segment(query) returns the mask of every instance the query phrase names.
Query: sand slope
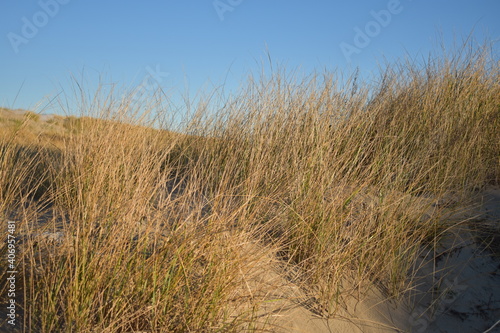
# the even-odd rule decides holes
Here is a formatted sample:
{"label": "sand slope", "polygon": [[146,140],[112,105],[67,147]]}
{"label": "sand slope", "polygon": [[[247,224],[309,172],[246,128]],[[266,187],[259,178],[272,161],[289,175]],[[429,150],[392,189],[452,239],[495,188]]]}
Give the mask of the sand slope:
{"label": "sand slope", "polygon": [[[413,285],[414,289],[398,300],[388,300],[384,292],[374,286],[369,293],[358,298],[354,295],[344,299],[344,304],[333,319],[323,318],[315,312],[310,300],[300,288],[285,278],[271,254],[261,258],[251,265],[252,269],[244,273],[244,286],[242,290],[247,297],[267,299],[255,312],[267,330],[274,332],[483,332],[500,332],[500,287],[499,229],[500,225],[500,188],[490,188],[484,192],[470,208],[454,208],[449,218],[460,223],[447,231],[445,236],[435,248],[422,253],[416,268],[417,273]],[[252,245],[247,245],[246,252],[251,252]]]}

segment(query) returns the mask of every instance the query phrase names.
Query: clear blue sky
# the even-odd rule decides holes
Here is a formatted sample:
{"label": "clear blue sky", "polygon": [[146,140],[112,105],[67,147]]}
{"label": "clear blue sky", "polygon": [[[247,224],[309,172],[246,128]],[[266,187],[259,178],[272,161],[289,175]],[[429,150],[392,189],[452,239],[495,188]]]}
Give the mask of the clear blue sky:
{"label": "clear blue sky", "polygon": [[[150,90],[158,84],[167,92],[184,92],[187,88],[192,94],[208,83],[219,84],[225,81],[228,90],[233,89],[246,79],[250,72],[258,72],[269,51],[274,63],[285,64],[288,69],[300,68],[305,73],[327,69],[351,70],[359,66],[362,75],[371,72],[384,57],[390,60],[409,54],[413,56],[427,55],[429,51],[438,50],[441,34],[447,44],[451,44],[454,37],[460,40],[474,30],[473,36],[479,40],[499,41],[500,37],[500,0],[449,0],[431,1],[415,0],[339,1],[325,0],[309,1],[287,0],[197,0],[185,1],[158,0],[140,1],[118,0],[43,0],[37,1],[3,0],[0,5],[0,106],[39,110],[52,98],[61,92],[70,93],[68,84],[72,75],[78,78],[85,72],[86,88],[94,88],[100,75],[103,82],[123,86],[138,85]],[[54,107],[48,107],[46,112],[58,112]]]}

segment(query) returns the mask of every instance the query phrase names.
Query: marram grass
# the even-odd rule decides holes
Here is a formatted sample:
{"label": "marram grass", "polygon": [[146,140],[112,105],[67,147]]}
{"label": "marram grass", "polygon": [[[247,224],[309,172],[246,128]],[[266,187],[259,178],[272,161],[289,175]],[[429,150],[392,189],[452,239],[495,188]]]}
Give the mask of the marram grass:
{"label": "marram grass", "polygon": [[[134,105],[102,96],[100,102],[82,103],[83,117],[57,118],[45,123],[30,112],[21,122],[2,127],[0,146],[0,209],[2,220],[16,219],[18,237],[18,303],[22,330],[40,332],[143,332],[256,330],[256,312],[262,299],[240,296],[245,275],[266,253],[272,253],[301,289],[316,300],[315,311],[324,316],[332,316],[344,297],[375,283],[383,286],[391,298],[410,287],[413,265],[422,245],[433,244],[446,227],[442,223],[443,211],[435,208],[431,216],[426,215],[430,205],[422,204],[422,198],[438,199],[450,194],[463,198],[500,178],[500,68],[483,53],[470,52],[459,58],[438,58],[423,67],[408,65],[389,67],[377,84],[342,85],[333,74],[317,75],[301,80],[277,73],[261,81],[250,79],[246,88],[225,107],[209,112],[211,106],[201,105],[193,118],[184,120],[184,133],[148,126],[147,117],[134,109]],[[1,298],[6,296],[6,270],[3,264]],[[56,240],[40,239],[42,232],[63,235]],[[6,243],[2,243],[0,253],[6,254]],[[358,290],[346,289],[347,281]],[[254,243],[256,251],[245,250]]]}

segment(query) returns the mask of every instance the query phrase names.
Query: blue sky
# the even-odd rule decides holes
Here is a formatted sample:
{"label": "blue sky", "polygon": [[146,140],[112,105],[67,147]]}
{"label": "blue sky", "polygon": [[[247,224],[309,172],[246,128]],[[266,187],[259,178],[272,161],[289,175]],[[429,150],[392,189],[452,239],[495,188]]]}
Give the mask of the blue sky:
{"label": "blue sky", "polygon": [[192,94],[204,87],[208,88],[225,83],[227,90],[235,89],[251,72],[258,73],[269,52],[273,62],[307,74],[315,70],[352,70],[358,66],[363,76],[377,68],[377,63],[385,58],[390,61],[408,54],[414,57],[425,56],[431,51],[439,51],[440,37],[450,46],[455,38],[459,41],[471,34],[478,40],[500,41],[500,0],[466,1],[462,0],[438,1],[409,0],[345,1],[320,0],[314,1],[280,0],[194,0],[186,1],[152,0],[148,1],[108,0],[43,0],[35,1],[3,0],[0,5],[0,106],[29,109],[51,113],[58,112],[56,103],[48,103],[55,97],[71,93],[70,83],[73,76],[91,91],[99,82],[124,87],[137,86],[147,92],[160,85],[169,95],[188,91]]}

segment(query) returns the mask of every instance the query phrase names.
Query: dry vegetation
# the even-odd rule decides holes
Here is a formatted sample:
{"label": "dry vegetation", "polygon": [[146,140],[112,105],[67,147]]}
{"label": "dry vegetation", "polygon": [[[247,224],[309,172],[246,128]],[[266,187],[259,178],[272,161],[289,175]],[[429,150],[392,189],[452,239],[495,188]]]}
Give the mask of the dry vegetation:
{"label": "dry vegetation", "polygon": [[[486,53],[467,51],[454,56],[433,59],[421,67],[405,63],[388,67],[373,86],[352,79],[342,85],[332,73],[299,80],[282,72],[256,82],[250,78],[246,89],[215,112],[209,104],[201,104],[194,117],[185,121],[184,134],[154,128],[130,105],[102,96],[82,106],[88,118],[56,117],[42,121],[35,113],[17,119],[2,109],[0,148],[0,220],[16,220],[18,243],[18,312],[25,331],[54,332],[120,332],[233,331],[257,329],[255,319],[262,300],[256,295],[245,296],[241,290],[248,282],[247,275],[263,257],[274,256],[281,273],[300,287],[312,301],[309,307],[322,316],[332,316],[346,294],[361,292],[375,284],[383,287],[389,297],[396,297],[411,286],[414,261],[423,245],[433,245],[448,227],[438,206],[430,217],[420,198],[427,198],[430,205],[452,194],[464,200],[488,184],[500,182],[500,74],[498,62],[491,62]],[[1,265],[0,297],[6,298],[6,265]],[[5,259],[7,247],[2,241],[0,252]]]}

